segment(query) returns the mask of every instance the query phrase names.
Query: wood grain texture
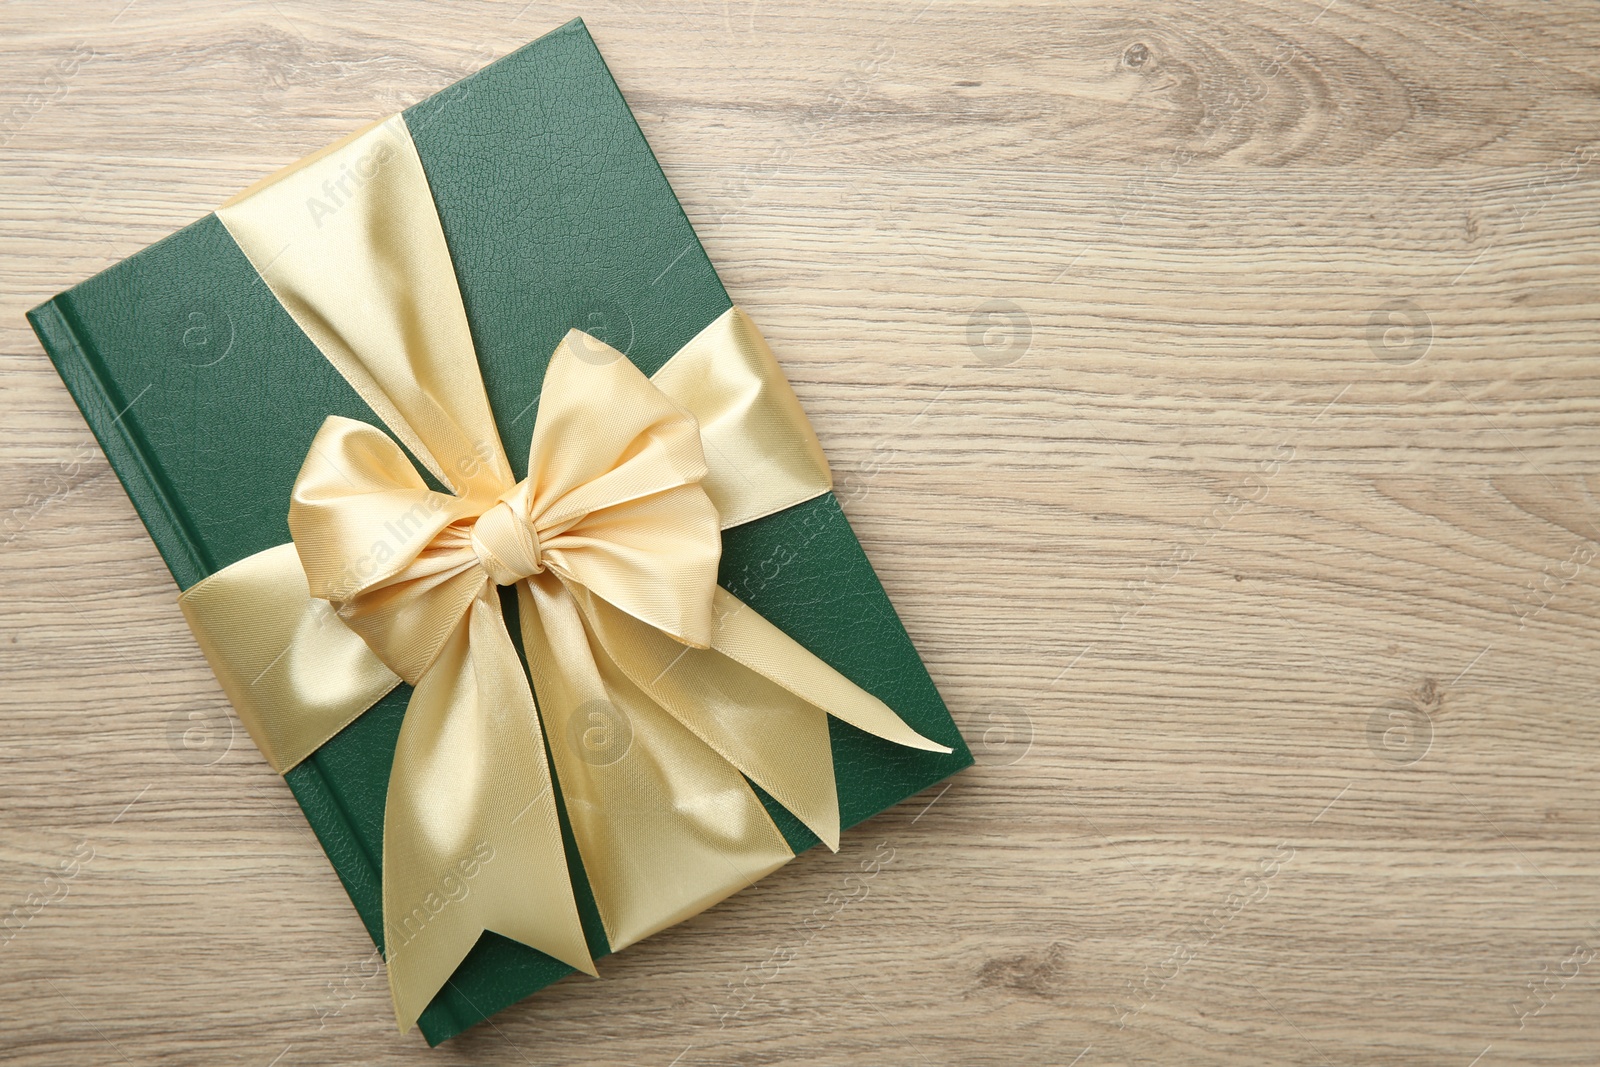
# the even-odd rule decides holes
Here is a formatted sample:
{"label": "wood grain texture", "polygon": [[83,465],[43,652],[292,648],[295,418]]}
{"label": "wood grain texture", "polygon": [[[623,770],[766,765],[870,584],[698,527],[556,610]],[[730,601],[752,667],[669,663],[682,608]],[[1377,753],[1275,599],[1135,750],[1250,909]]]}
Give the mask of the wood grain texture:
{"label": "wood grain texture", "polygon": [[[1600,23],[1594,2],[955,2],[594,4],[12,0],[0,12],[0,515],[0,907],[0,1057],[17,1063],[1023,1064],[1593,1064],[1600,1035],[1600,634],[1596,315],[1600,297]],[[436,1051],[398,1035],[362,928],[288,794],[239,730],[173,605],[173,583],[21,315],[25,309],[196,218],[261,175],[438,89],[577,13],[586,19],[731,292],[763,325],[834,461],[845,506],[981,764],[694,920],[606,961],[606,981],[567,980]]]}

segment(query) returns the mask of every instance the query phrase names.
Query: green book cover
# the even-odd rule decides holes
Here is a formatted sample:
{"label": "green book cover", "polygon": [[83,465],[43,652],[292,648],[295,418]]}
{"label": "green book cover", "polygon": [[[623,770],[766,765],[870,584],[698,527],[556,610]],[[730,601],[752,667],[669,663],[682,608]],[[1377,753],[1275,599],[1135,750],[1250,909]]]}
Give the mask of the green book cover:
{"label": "green book cover", "polygon": [[[575,20],[406,111],[405,117],[428,178],[456,270],[489,399],[517,478],[523,478],[544,366],[565,331],[578,326],[619,349],[649,375],[731,303],[584,25]],[[32,310],[30,321],[125,487],[180,589],[250,555],[290,541],[286,502],[309,443],[326,415],[380,422],[285,312],[213,214]],[[857,823],[972,763],[971,757],[832,493],[724,533],[720,583],[826,662],[895,710],[915,730],[956,750],[949,756],[899,747],[829,718],[843,827]],[[390,762],[411,688],[401,685],[285,777],[375,942],[382,948],[381,891],[382,825]],[[565,965],[517,942],[487,932],[418,1022],[430,1045],[438,1043],[571,972]],[[592,955],[609,952],[569,832],[567,846]],[[764,793],[761,797],[796,853],[818,841]]]}

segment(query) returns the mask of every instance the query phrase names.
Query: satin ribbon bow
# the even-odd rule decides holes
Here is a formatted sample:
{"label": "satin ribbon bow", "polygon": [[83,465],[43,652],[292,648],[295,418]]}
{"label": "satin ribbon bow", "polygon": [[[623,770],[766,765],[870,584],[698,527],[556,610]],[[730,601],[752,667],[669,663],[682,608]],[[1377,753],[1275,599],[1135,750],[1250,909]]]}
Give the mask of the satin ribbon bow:
{"label": "satin ribbon bow", "polygon": [[[391,985],[402,1028],[408,1028],[485,928],[521,940],[586,973],[596,974],[578,919],[541,740],[549,735],[571,816],[614,949],[703,908],[792,857],[779,832],[735,792],[738,768],[785,802],[834,850],[838,844],[838,812],[831,771],[816,767],[821,707],[879,736],[916,748],[947,751],[912,731],[886,707],[839,677],[716,585],[720,538],[718,513],[701,484],[707,473],[698,425],[618,352],[575,330],[557,347],[546,372],[524,481],[478,476],[462,496],[431,491],[392,438],[368,424],[331,416],[318,432],[294,487],[288,521],[312,596],[333,603],[338,616],[397,676],[414,686],[395,753],[385,816],[383,892]],[[546,733],[502,615],[498,586],[517,586],[524,648],[543,703]],[[479,892],[451,914],[453,886],[465,886],[466,865],[476,866]],[[798,733],[810,733],[810,757],[783,750]],[[635,744],[646,769],[622,763]],[[687,815],[691,831],[665,824]]]}
{"label": "satin ribbon bow", "polygon": [[[402,117],[393,117],[266,181],[217,213],[285,310],[399,442],[372,425],[330,416],[317,432],[292,490],[287,543],[228,564],[179,596],[186,619],[254,741],[280,774],[306,759],[404,680],[413,684],[388,779],[382,854],[383,941],[397,1021],[407,1031],[487,929],[519,941],[589,974],[596,973],[576,906],[555,800],[558,788],[609,947],[618,950],[713,905],[794,857],[750,783],[756,784],[836,850],[840,818],[827,716],[907,747],[949,753],[717,585],[720,532],[824,494],[832,484],[819,446],[759,331],[737,307],[725,310],[648,378],[618,352],[583,332],[568,332],[544,371],[525,480],[514,479],[488,401],[447,245],[421,163]],[[306,199],[347,170],[365,177],[333,217],[305,213]],[[501,606],[500,586],[514,586],[525,672]],[[403,447],[451,493],[430,490]]]}

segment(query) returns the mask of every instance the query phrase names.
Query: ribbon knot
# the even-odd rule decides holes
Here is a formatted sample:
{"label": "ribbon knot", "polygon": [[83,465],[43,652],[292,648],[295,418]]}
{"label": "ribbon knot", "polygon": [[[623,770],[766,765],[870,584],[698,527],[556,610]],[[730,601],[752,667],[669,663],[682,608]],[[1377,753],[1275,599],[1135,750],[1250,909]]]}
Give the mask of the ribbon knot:
{"label": "ribbon knot", "polygon": [[538,536],[530,524],[524,521],[509,501],[501,501],[480,516],[471,529],[471,546],[484,570],[497,586],[509,586],[544,570]]}

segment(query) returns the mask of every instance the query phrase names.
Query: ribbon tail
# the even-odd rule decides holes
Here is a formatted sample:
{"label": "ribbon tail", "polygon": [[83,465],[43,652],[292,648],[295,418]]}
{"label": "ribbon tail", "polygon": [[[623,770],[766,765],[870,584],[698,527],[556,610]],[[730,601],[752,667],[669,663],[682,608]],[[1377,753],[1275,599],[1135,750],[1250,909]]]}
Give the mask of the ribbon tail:
{"label": "ribbon tail", "polygon": [[531,946],[579,970],[595,975],[573,895],[536,708],[493,587],[486,584],[414,691],[402,725],[390,777],[385,816],[383,870],[385,945],[392,998],[401,1032],[408,1030],[487,929]]}
{"label": "ribbon tail", "polygon": [[718,586],[715,595],[715,628],[712,648],[830,714],[863,731],[905,747],[948,754],[953,748],[929,739],[911,728],[887,705],[844,677],[732,594]]}
{"label": "ribbon tail", "polygon": [[518,584],[523,639],[566,810],[611,948],[616,951],[695,914],[748,886],[794,857],[760,800],[738,771],[630,680],[587,629],[571,592],[548,570]]}
{"label": "ribbon tail", "polygon": [[883,703],[844,678],[742,602],[719,588],[715,605],[713,645],[708,649],[689,648],[584,590],[577,595],[579,603],[600,641],[630,679],[716,752],[780,802],[833,850],[839,847],[840,819],[827,717],[830,713],[872,734],[909,747],[933,751],[950,751],[912,730]]}

